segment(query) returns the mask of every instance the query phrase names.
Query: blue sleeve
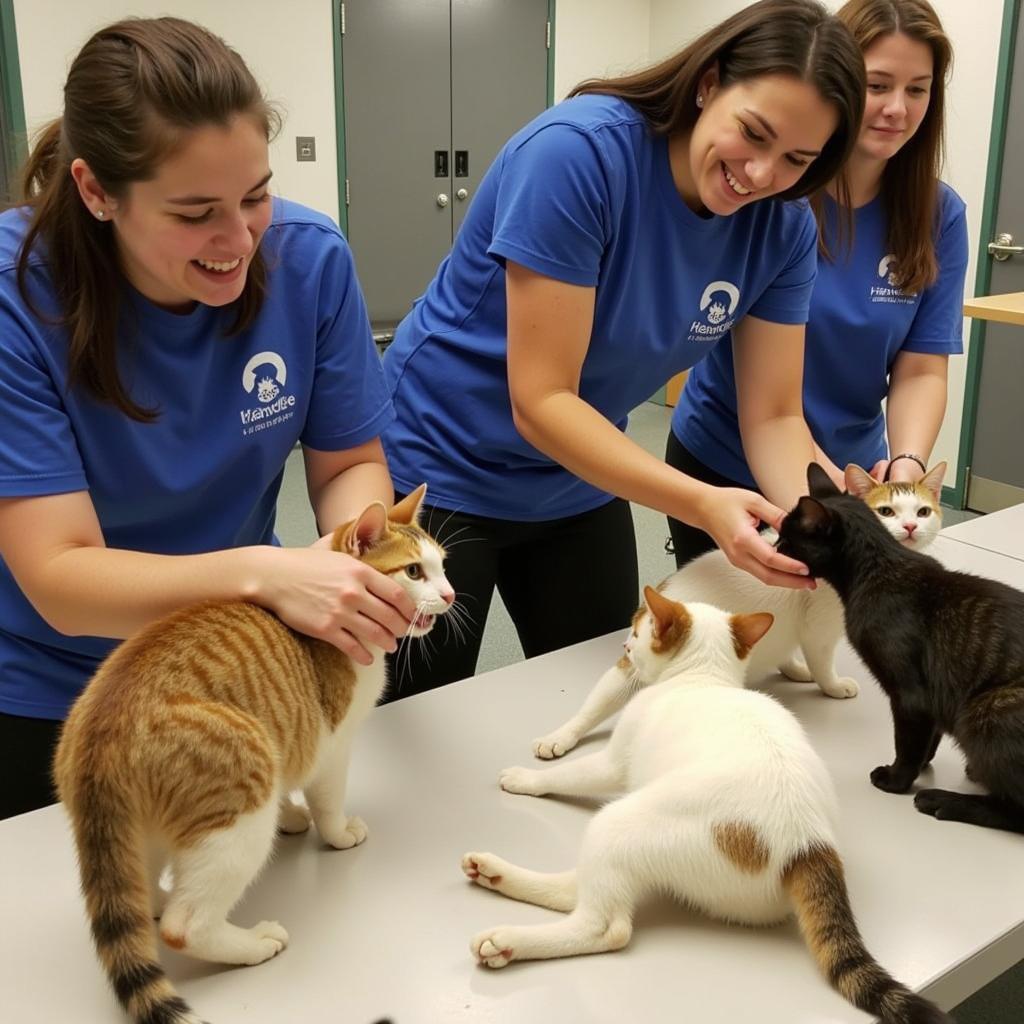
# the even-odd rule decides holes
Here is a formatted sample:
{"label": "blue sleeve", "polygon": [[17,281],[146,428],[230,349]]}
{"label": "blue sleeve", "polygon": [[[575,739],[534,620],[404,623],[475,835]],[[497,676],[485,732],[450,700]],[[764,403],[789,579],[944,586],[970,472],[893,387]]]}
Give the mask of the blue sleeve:
{"label": "blue sleeve", "polygon": [[594,137],[570,125],[554,123],[539,130],[516,147],[503,153],[489,255],[512,260],[548,277],[576,285],[596,287],[607,242],[607,223],[610,206],[608,184]]}
{"label": "blue sleeve", "polygon": [[317,324],[316,366],[309,410],[300,440],[304,444],[321,451],[339,451],[355,447],[378,436],[394,419],[394,411],[385,385],[383,373],[349,247],[341,235],[327,235],[330,248],[326,256],[318,297],[320,305]]}
{"label": "blue sleeve", "polygon": [[61,389],[55,380],[34,338],[35,321],[6,294],[0,294],[0,406],[4,411],[4,423],[0,435],[0,497],[36,496],[86,490],[88,485],[75,437],[61,397]]}
{"label": "blue sleeve", "polygon": [[817,255],[818,233],[817,224],[808,203],[801,201],[790,205],[790,214],[800,211],[792,232],[794,238],[789,259],[784,267],[748,310],[749,314],[767,321],[783,324],[806,324],[809,318],[810,303],[817,272]]}
{"label": "blue sleeve", "polygon": [[963,311],[965,278],[969,254],[965,204],[956,193],[949,189],[945,193],[943,221],[936,242],[936,258],[939,265],[938,278],[925,290],[910,330],[900,351],[941,354],[958,354],[963,352]]}

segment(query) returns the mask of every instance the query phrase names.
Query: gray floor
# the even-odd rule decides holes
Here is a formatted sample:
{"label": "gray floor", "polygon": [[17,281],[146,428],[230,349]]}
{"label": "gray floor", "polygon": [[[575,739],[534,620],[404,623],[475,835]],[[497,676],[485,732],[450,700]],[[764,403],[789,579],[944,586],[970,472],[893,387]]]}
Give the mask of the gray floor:
{"label": "gray floor", "polygon": [[[1023,961],[952,1011],[958,1024],[1020,1024],[1024,1019],[1024,965]],[[289,457],[278,507],[278,534],[283,544],[290,546],[307,545],[315,539],[315,529],[306,494],[300,453],[296,451]],[[665,549],[667,530],[664,516],[639,506],[633,506],[633,515],[637,536],[641,582],[658,582],[673,570],[674,562]],[[523,656],[514,628],[499,598],[496,594],[490,611],[477,671],[483,672],[521,660]],[[632,412],[628,434],[649,452],[662,456],[672,410],[652,403],[646,403]],[[944,507],[943,518],[946,526],[973,517],[974,513]]]}

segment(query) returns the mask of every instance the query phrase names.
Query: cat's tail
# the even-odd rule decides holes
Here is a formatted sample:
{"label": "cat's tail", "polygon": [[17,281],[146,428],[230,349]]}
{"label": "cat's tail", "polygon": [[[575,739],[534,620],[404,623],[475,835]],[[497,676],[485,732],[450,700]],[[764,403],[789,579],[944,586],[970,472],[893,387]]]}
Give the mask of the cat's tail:
{"label": "cat's tail", "polygon": [[97,954],[122,1007],[136,1024],[205,1024],[174,990],[159,961],[143,836],[128,788],[112,779],[79,776],[70,784],[59,778],[60,794],[70,812],[80,866],[82,888]]}
{"label": "cat's tail", "polygon": [[817,962],[832,985],[855,1006],[879,1018],[881,1024],[953,1024],[952,1019],[934,1004],[913,992],[890,976],[874,959],[864,945],[851,910],[841,859],[831,845],[817,844],[796,855],[783,870],[782,883],[793,904],[801,932]]}

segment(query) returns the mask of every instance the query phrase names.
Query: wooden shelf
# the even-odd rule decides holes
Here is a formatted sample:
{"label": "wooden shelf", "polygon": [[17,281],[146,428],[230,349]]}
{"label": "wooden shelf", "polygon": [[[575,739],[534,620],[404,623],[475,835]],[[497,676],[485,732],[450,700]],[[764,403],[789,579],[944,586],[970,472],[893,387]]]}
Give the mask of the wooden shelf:
{"label": "wooden shelf", "polygon": [[999,295],[971,298],[964,303],[964,315],[972,317],[999,322],[1024,326],[1024,292],[1019,292]]}

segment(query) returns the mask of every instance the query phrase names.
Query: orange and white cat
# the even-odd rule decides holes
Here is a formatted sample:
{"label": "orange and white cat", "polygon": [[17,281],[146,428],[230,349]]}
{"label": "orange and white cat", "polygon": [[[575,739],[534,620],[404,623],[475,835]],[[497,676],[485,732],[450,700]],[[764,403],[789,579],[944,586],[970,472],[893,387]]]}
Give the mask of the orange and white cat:
{"label": "orange and white cat", "polygon": [[837,803],[829,774],[793,715],[769,695],[744,688],[744,663],[772,625],[771,614],[731,615],[709,605],[676,603],[649,587],[626,646],[626,656],[643,687],[628,703],[604,750],[542,769],[512,767],[500,773],[501,788],[516,794],[612,798],[589,821],[575,869],[548,874],[522,868],[491,853],[466,853],[462,869],[476,884],[519,900],[565,913],[555,922],[489,928],[473,937],[470,949],[481,963],[496,969],[516,960],[562,957],[621,949],[631,940],[634,910],[649,897],[665,893],[716,918],[750,925],[775,924],[795,912],[805,941],[831,984],[852,1003],[888,1024],[953,1024],[943,1012],[890,977],[865,948],[852,913],[834,833]]}
{"label": "orange and white cat", "polygon": [[[837,676],[834,665],[834,652],[844,633],[843,607],[834,589],[822,580],[814,591],[771,587],[730,563],[722,552],[714,549],[682,567],[664,581],[658,589],[672,600],[704,602],[735,613],[770,612],[774,617],[773,629],[751,652],[745,664],[747,683],[755,684],[778,671],[797,681],[816,682],[824,694],[836,698],[854,698],[860,689],[854,678]],[[933,541],[942,523],[939,496],[946,463],[935,465],[917,484],[879,483],[861,469],[852,466],[849,478],[853,494],[865,501],[896,541],[920,551]],[[533,742],[534,754],[544,760],[561,756],[576,745],[582,736],[624,705],[636,688],[628,662],[622,659],[602,676],[578,712],[561,726]],[[766,537],[774,543],[775,533],[767,530]]]}
{"label": "orange and white cat", "polygon": [[[365,841],[367,826],[343,807],[352,733],[375,705],[386,684],[383,651],[367,666],[359,665],[334,646],[293,631],[265,609],[243,602],[207,602],[169,615],[120,645],[98,670],[69,713],[55,757],[54,777],[73,826],[85,901],[98,954],[122,1006],[135,1021],[189,1024],[200,1021],[173,989],[158,962],[152,917],[161,916],[159,934],[170,947],[200,959],[233,964],[258,964],[286,946],[289,937],[282,925],[268,920],[247,928],[230,923],[226,917],[270,857],[277,831],[304,832],[311,818],[322,838],[334,848],[347,849]],[[409,634],[423,637],[452,603],[455,595],[443,571],[444,550],[416,524],[426,487],[422,485],[389,513],[378,501],[334,533],[332,549],[352,554],[400,583],[418,606]],[[169,863],[172,886],[168,894],[159,885],[160,874]],[[309,809],[288,796],[302,788]]]}

